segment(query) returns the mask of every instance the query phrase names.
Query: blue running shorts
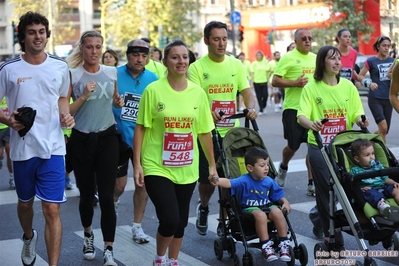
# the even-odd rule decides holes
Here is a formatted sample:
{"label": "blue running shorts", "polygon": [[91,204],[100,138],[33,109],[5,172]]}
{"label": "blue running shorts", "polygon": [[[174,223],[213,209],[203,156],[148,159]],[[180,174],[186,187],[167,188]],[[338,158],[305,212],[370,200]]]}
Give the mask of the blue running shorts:
{"label": "blue running shorts", "polygon": [[50,159],[43,159],[35,157],[25,161],[13,161],[14,177],[17,195],[20,201],[27,202],[31,200],[35,195],[41,200],[52,203],[61,203],[66,202],[66,196],[64,192],[65,180],[65,167],[64,156],[58,155],[52,155]]}

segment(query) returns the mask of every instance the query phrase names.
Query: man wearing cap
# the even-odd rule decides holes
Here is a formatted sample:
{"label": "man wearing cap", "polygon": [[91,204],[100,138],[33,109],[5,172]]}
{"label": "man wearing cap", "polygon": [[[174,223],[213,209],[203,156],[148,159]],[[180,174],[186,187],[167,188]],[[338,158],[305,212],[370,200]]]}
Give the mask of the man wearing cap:
{"label": "man wearing cap", "polygon": [[[117,67],[118,77],[118,91],[124,98],[125,106],[119,109],[113,108],[114,115],[118,132],[122,135],[122,139],[129,145],[132,146],[133,135],[136,124],[139,102],[142,94],[147,85],[158,79],[155,73],[145,69],[149,52],[149,48],[146,42],[140,39],[136,39],[128,42],[126,54],[127,58],[127,64]],[[135,186],[135,190],[133,196],[134,213],[132,230],[133,240],[137,243],[141,244],[149,242],[149,237],[143,231],[141,224],[145,209],[148,196],[145,187]],[[119,198],[124,191],[127,182],[128,162],[119,168],[115,186],[114,194],[115,210],[117,214],[119,202]]]}

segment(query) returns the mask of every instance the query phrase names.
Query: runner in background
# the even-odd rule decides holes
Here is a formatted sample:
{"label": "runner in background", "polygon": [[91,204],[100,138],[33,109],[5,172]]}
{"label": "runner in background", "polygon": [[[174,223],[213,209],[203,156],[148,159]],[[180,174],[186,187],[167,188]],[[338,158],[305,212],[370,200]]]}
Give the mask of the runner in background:
{"label": "runner in background", "polygon": [[[9,187],[11,190],[15,190],[14,173],[13,175],[12,161],[10,158],[10,144],[9,146],[10,138],[10,129],[6,124],[0,123],[0,169],[1,169],[3,165],[4,151],[5,149],[6,157],[6,161],[7,167],[9,174]],[[2,100],[0,103],[0,108],[3,112],[5,115],[9,116],[9,111],[5,97],[4,96]]]}

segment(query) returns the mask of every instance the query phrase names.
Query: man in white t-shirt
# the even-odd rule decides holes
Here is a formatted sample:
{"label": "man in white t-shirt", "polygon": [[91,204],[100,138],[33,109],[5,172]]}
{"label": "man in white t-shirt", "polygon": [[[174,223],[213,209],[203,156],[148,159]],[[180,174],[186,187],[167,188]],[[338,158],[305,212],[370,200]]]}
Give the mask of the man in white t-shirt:
{"label": "man in white t-shirt", "polygon": [[[24,54],[16,57],[2,64],[0,68],[0,99],[6,97],[10,112],[10,116],[0,111],[0,122],[6,124],[11,128],[10,137],[10,156],[14,164],[14,178],[18,201],[17,211],[20,223],[24,232],[23,238],[23,248],[21,256],[23,265],[34,265],[36,258],[36,244],[39,234],[32,228],[34,196],[38,197],[42,202],[43,213],[45,220],[45,228],[44,233],[46,241],[48,260],[48,265],[58,265],[61,247],[62,227],[60,216],[60,203],[67,201],[64,193],[65,177],[64,155],[66,151],[62,128],[70,129],[75,125],[74,119],[69,113],[69,93],[70,77],[67,63],[62,59],[44,52],[50,33],[48,20],[40,14],[32,12],[28,12],[20,18],[18,29],[18,39],[20,47]],[[17,109],[24,106],[29,107],[36,111],[36,116],[29,120],[34,122],[30,129],[27,123],[19,122]]]}

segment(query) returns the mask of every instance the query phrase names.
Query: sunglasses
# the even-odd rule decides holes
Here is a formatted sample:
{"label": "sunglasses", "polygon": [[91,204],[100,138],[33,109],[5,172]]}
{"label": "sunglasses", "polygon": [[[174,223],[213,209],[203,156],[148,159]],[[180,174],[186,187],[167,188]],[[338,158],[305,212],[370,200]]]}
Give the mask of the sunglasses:
{"label": "sunglasses", "polygon": [[377,43],[381,43],[382,41],[387,40],[391,41],[392,40],[388,37],[386,36],[382,36],[378,38]]}
{"label": "sunglasses", "polygon": [[313,38],[310,36],[304,36],[300,38],[301,41],[306,42],[308,39],[309,42],[313,41]]}

